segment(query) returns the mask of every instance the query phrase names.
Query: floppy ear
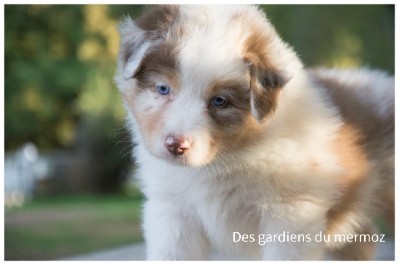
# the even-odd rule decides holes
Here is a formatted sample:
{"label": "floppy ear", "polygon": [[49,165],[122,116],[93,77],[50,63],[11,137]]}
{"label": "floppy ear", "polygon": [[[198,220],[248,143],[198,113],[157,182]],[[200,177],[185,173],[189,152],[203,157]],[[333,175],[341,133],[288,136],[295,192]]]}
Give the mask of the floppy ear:
{"label": "floppy ear", "polygon": [[138,70],[141,62],[143,58],[148,50],[152,45],[152,41],[148,39],[146,35],[146,31],[138,27],[134,21],[130,17],[126,17],[121,21],[119,29],[120,34],[121,38],[120,44],[119,59],[119,67],[124,79],[132,78]]}
{"label": "floppy ear", "polygon": [[119,69],[125,79],[127,79],[135,76],[139,69],[143,58],[151,47],[165,40],[165,36],[178,14],[178,6],[169,5],[159,6],[150,9],[134,21],[129,17],[125,17],[121,22],[119,28],[121,39],[119,58]]}
{"label": "floppy ear", "polygon": [[289,80],[287,76],[284,72],[267,65],[261,61],[260,61],[258,57],[255,61],[253,56],[253,60],[249,58],[244,59],[249,64],[250,72],[250,95],[251,111],[254,117],[260,122],[264,120],[268,115],[273,113],[277,106],[278,97],[281,90],[284,86]]}

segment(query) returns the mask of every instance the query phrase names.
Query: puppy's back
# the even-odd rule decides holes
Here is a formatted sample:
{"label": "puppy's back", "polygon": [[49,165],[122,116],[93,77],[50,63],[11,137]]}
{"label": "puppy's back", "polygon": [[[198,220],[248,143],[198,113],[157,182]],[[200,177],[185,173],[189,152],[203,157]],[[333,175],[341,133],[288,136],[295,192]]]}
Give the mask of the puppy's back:
{"label": "puppy's back", "polygon": [[381,148],[384,142],[384,148],[393,148],[394,144],[394,78],[381,71],[364,69],[345,70],[313,69],[308,72],[310,77],[319,87],[323,89],[329,101],[337,107],[345,122],[350,124],[360,130],[363,137],[363,142],[368,148],[372,148],[377,145]]}
{"label": "puppy's back", "polygon": [[394,108],[394,78],[381,71],[364,69],[345,70],[313,69],[308,71],[309,77],[323,92],[326,96],[327,100],[337,108],[345,123],[357,129],[359,133],[359,139],[355,140],[365,149],[369,159],[375,166],[377,174],[376,178],[380,179],[381,188],[379,189],[380,197],[384,199],[381,207],[387,211],[388,219],[394,222]]}

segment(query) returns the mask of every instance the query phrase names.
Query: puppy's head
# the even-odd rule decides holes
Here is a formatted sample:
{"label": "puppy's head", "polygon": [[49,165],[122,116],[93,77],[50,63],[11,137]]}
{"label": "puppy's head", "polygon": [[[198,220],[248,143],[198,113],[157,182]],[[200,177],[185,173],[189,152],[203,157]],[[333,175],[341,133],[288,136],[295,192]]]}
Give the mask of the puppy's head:
{"label": "puppy's head", "polygon": [[118,70],[115,80],[124,97],[128,110],[133,115],[138,131],[133,134],[139,134],[149,152],[154,156],[180,164],[199,166],[209,163],[218,156],[238,151],[257,144],[277,106],[280,93],[292,74],[286,69],[295,56],[291,50],[282,42],[271,25],[257,8],[250,6],[215,6],[211,7],[195,6],[160,6],[150,10],[134,21],[127,17],[120,25],[121,43],[118,64]]}

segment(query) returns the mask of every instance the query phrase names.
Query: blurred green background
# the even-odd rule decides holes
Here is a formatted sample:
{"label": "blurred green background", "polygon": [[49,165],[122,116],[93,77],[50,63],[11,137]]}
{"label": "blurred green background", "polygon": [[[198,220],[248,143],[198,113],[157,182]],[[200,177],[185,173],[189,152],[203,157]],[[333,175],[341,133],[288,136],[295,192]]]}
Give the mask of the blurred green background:
{"label": "blurred green background", "polygon": [[[141,240],[139,223],[141,195],[131,177],[135,168],[130,155],[131,147],[129,134],[124,127],[124,112],[121,99],[113,82],[119,42],[117,28],[118,20],[125,15],[137,16],[144,6],[110,5],[5,5],[5,190],[5,256],[6,260],[54,259]],[[285,41],[292,45],[306,66],[347,67],[367,66],[373,68],[379,68],[394,74],[394,5],[275,5],[262,7]]]}

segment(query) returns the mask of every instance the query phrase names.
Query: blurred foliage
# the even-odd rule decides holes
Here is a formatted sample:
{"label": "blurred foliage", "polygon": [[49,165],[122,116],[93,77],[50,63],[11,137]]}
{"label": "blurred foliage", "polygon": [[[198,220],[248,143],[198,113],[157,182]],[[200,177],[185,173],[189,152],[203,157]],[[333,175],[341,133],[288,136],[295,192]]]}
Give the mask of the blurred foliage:
{"label": "blurred foliage", "polygon": [[[86,149],[103,172],[102,187],[107,188],[116,186],[107,176],[120,176],[119,168],[130,160],[130,155],[121,160],[122,155],[129,154],[129,136],[123,126],[124,112],[118,91],[113,83],[119,40],[117,29],[118,20],[125,15],[137,16],[144,7],[121,5],[5,5],[5,150],[13,150],[28,141],[35,143],[42,151],[61,148]],[[271,5],[262,7],[285,41],[292,45],[307,66],[323,65],[327,66],[354,67],[364,65],[383,69],[394,73],[394,5]]]}
{"label": "blurred foliage", "polygon": [[139,12],[140,7],[92,5],[81,6],[75,5],[5,5],[5,139],[5,150],[13,149],[30,140],[43,149],[49,149],[57,147],[70,147],[75,144],[77,128],[82,123],[99,119],[104,124],[104,117],[110,118],[104,132],[98,134],[108,134],[115,129],[116,123],[120,126],[123,113],[121,101],[113,83],[113,77],[119,39],[116,27],[118,18],[128,10]]}
{"label": "blurred foliage", "polygon": [[269,5],[262,7],[270,20],[284,40],[290,44],[298,54],[306,66],[315,66],[320,65],[328,67],[343,67],[347,68],[364,66],[382,69],[394,74],[394,5],[275,5]]}
{"label": "blurred foliage", "polygon": [[129,168],[130,156],[129,134],[124,127],[124,112],[120,96],[113,83],[119,40],[117,28],[118,20],[124,15],[137,15],[142,6],[70,5],[5,5],[5,150],[14,150],[27,141],[35,143],[42,152],[63,148],[73,149],[84,155],[85,163],[90,170],[85,178],[91,190],[102,192],[119,190]]}

